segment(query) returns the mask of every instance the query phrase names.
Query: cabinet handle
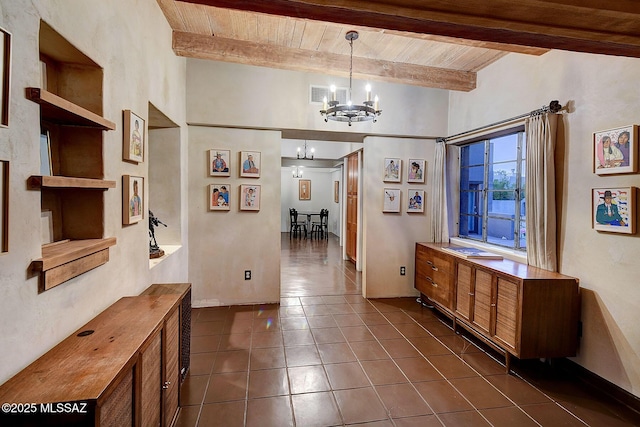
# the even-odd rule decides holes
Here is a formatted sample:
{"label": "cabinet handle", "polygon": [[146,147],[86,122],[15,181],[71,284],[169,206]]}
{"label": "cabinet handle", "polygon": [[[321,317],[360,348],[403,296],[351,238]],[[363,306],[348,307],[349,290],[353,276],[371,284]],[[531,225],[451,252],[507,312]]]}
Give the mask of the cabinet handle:
{"label": "cabinet handle", "polygon": [[432,263],[434,262],[429,261],[426,261],[427,264],[431,266],[435,265]]}
{"label": "cabinet handle", "polygon": [[494,303],[490,305],[492,306],[490,307],[496,307],[496,304]]}
{"label": "cabinet handle", "polygon": [[433,286],[437,288],[438,286],[438,284],[432,281],[431,283],[432,285]]}
{"label": "cabinet handle", "polygon": [[474,293],[470,293],[467,295],[471,296],[474,296]]}
{"label": "cabinet handle", "polygon": [[166,389],[164,390],[168,389],[171,383],[170,381],[167,381],[162,385],[162,389]]}
{"label": "cabinet handle", "polygon": [[432,270],[434,271],[438,271],[438,267],[436,267],[432,261],[426,261],[426,262],[430,267],[431,265]]}

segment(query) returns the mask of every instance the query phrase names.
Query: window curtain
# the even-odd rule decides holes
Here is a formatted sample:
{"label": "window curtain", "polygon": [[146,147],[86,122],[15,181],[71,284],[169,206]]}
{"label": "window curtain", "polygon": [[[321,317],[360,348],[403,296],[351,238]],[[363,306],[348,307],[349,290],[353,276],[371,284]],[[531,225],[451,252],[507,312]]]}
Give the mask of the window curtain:
{"label": "window curtain", "polygon": [[446,143],[443,141],[437,141],[435,147],[433,183],[433,213],[431,217],[432,241],[438,243],[449,243],[449,237],[447,204],[446,193],[447,195],[446,182]]}
{"label": "window curtain", "polygon": [[557,271],[556,222],[555,181],[555,166],[554,154],[556,141],[557,115],[550,113],[544,113],[530,117],[525,120],[525,128],[527,145],[526,156],[526,181],[525,185],[526,197],[526,239],[528,264],[551,271]]}

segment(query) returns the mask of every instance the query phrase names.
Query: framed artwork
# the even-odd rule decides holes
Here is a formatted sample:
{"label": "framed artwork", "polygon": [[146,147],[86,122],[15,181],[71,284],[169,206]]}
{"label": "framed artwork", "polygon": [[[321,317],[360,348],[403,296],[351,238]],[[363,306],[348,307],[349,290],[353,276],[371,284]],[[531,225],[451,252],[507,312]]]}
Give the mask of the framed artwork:
{"label": "framed artwork", "polygon": [[140,221],[144,218],[144,178],[136,176],[123,175],[123,224],[127,225],[136,223]]}
{"label": "framed artwork", "polygon": [[145,120],[131,111],[132,110],[124,110],[124,116],[123,125],[124,129],[123,134],[123,160],[135,163],[143,162],[144,157],[145,139]]}
{"label": "framed artwork", "polygon": [[407,169],[407,183],[425,183],[425,163],[426,163],[424,159],[409,159]]}
{"label": "framed artwork", "polygon": [[260,152],[252,151],[241,151],[240,154],[241,169],[240,174],[241,177],[249,177],[258,178],[260,177],[261,157]]}
{"label": "framed artwork", "polygon": [[335,203],[339,203],[339,181],[334,181],[334,201]]}
{"label": "framed artwork", "polygon": [[397,158],[384,158],[384,176],[383,181],[388,182],[401,182],[401,159]]}
{"label": "framed artwork", "polygon": [[9,162],[7,161],[0,160],[0,252],[8,252],[8,238],[9,224],[8,220],[9,192]]}
{"label": "framed artwork", "polygon": [[311,180],[304,179],[300,179],[299,182],[299,200],[310,200],[311,198]]}
{"label": "framed artwork", "polygon": [[630,234],[635,234],[635,203],[636,187],[612,187],[610,188],[598,188],[592,189],[592,206],[593,226],[594,230]]}
{"label": "framed artwork", "polygon": [[230,177],[230,171],[229,167],[230,161],[230,150],[212,149],[214,150],[209,150],[208,161],[209,176],[221,176]]}
{"label": "framed artwork", "polygon": [[400,212],[400,205],[401,191],[400,189],[384,188],[384,195],[383,212],[393,212],[397,213]]}
{"label": "framed artwork", "polygon": [[407,213],[420,213],[424,212],[424,194],[425,194],[424,190],[418,189],[407,189],[407,198],[408,202],[407,207]]}
{"label": "framed artwork", "polygon": [[42,176],[49,176],[53,175],[52,164],[51,152],[50,137],[48,130],[42,130],[40,137],[40,159],[41,157],[40,174]]}
{"label": "framed artwork", "polygon": [[638,156],[638,125],[630,125],[622,127],[593,133],[594,165],[594,172],[599,175],[612,174],[633,173],[637,172],[638,168],[637,160]]}
{"label": "framed artwork", "polygon": [[230,188],[229,184],[209,184],[209,210],[214,211],[226,211],[230,210]]}
{"label": "framed artwork", "polygon": [[240,186],[240,210],[253,211],[259,211],[260,209],[261,185],[252,185],[244,184]]}
{"label": "framed artwork", "polygon": [[7,127],[9,123],[10,83],[11,57],[11,34],[0,27],[0,60],[2,61],[0,65],[0,126]]}

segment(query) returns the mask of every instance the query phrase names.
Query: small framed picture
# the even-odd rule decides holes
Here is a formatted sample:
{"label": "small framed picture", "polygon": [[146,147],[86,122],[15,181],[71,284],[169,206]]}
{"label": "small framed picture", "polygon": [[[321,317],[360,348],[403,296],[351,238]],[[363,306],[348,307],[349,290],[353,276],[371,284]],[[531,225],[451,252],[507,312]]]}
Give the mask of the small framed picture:
{"label": "small framed picture", "polygon": [[229,184],[209,184],[209,210],[214,211],[226,211],[230,210],[230,188]]}
{"label": "small framed picture", "polygon": [[261,153],[254,151],[240,151],[240,161],[241,165],[240,176],[243,177],[260,178],[261,158]]}
{"label": "small framed picture", "polygon": [[638,125],[630,125],[619,128],[596,132],[593,134],[594,160],[594,172],[599,175],[612,174],[635,173],[638,169],[637,161],[638,141]]}
{"label": "small framed picture", "polygon": [[9,115],[10,93],[11,49],[11,34],[0,27],[0,111],[0,126],[6,127],[9,126]]}
{"label": "small framed picture", "polygon": [[208,163],[209,172],[209,176],[222,176],[229,177],[230,175],[229,163],[230,157],[230,150],[212,149],[214,150],[209,150]]}
{"label": "small framed picture", "polygon": [[636,218],[635,205],[636,187],[623,187],[621,188],[596,188],[592,190],[592,204],[593,226],[594,230],[630,234],[635,234],[635,216]]}
{"label": "small framed picture", "polygon": [[407,183],[425,183],[425,159],[409,159],[407,169]]}
{"label": "small framed picture", "polygon": [[396,213],[400,212],[400,205],[401,191],[400,189],[384,188],[384,193],[383,212],[391,212]]}
{"label": "small framed picture", "polygon": [[401,159],[397,158],[384,158],[384,174],[383,181],[388,182],[401,182]]}
{"label": "small framed picture", "polygon": [[127,225],[136,223],[140,221],[144,218],[144,178],[136,176],[123,175],[123,224]]}
{"label": "small framed picture", "polygon": [[311,198],[311,180],[304,179],[300,179],[299,182],[299,200],[310,200]]}
{"label": "small framed picture", "polygon": [[8,252],[8,243],[9,222],[8,218],[9,198],[9,161],[0,160],[0,252]]}
{"label": "small framed picture", "polygon": [[334,181],[334,203],[339,203],[339,181]]}
{"label": "small framed picture", "polygon": [[424,212],[424,194],[425,194],[424,190],[418,189],[407,189],[407,213],[420,213]]}
{"label": "small framed picture", "polygon": [[145,145],[145,120],[131,111],[132,110],[124,110],[123,127],[123,160],[135,163],[143,162]]}
{"label": "small framed picture", "polygon": [[259,211],[260,209],[261,185],[252,185],[244,184],[240,186],[240,210],[251,211]]}
{"label": "small framed picture", "polygon": [[42,129],[40,137],[40,157],[41,161],[40,170],[40,176],[49,176],[53,175],[51,151],[50,135],[48,130]]}

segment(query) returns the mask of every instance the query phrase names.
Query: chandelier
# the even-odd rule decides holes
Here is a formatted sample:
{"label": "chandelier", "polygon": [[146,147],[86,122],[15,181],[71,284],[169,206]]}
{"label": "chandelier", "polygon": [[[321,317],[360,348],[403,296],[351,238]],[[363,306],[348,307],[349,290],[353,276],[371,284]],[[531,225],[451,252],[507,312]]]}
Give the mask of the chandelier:
{"label": "chandelier", "polygon": [[295,169],[292,170],[292,178],[302,178],[303,172],[300,168],[296,166]]}
{"label": "chandelier", "polygon": [[350,31],[346,33],[345,38],[349,41],[350,47],[349,97],[346,104],[339,104],[336,98],[336,88],[333,84],[330,89],[331,93],[331,102],[324,96],[323,103],[323,108],[320,112],[326,123],[328,120],[346,122],[351,126],[352,122],[371,121],[376,122],[376,118],[381,114],[377,95],[372,102],[371,97],[371,85],[366,85],[366,99],[362,105],[352,104],[352,84],[353,62],[353,41],[358,38],[358,32],[354,31]]}
{"label": "chandelier", "polygon": [[304,145],[304,154],[305,155],[301,156],[301,149],[299,146],[297,149],[297,159],[306,160],[313,160],[314,156],[315,149],[313,148],[310,149],[310,154],[308,157],[307,152],[307,143],[305,140]]}

